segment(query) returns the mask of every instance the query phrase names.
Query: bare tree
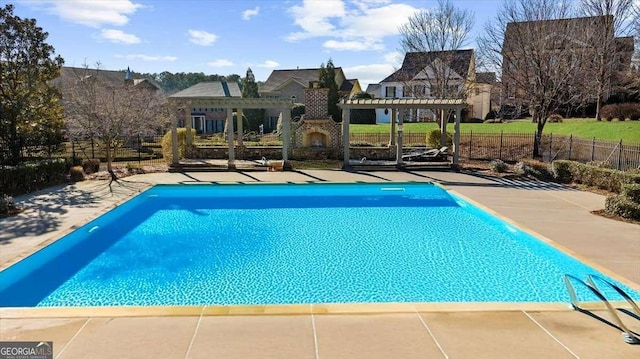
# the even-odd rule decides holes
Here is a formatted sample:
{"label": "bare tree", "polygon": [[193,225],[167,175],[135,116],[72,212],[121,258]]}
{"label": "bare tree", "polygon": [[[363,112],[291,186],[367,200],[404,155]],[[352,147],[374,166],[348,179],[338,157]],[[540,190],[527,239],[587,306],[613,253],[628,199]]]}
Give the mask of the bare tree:
{"label": "bare tree", "polygon": [[573,13],[570,3],[565,1],[539,0],[515,0],[504,2],[495,18],[486,23],[484,33],[478,39],[480,55],[487,63],[500,72],[503,89],[503,95],[507,101],[515,105],[526,104],[537,126],[537,133],[534,145],[534,156],[538,156],[538,150],[543,129],[549,115],[559,111],[565,106],[581,102],[582,93],[579,89],[586,81],[583,75],[586,67],[590,66],[589,60],[593,55],[582,45],[588,40],[589,34],[584,31],[592,25],[589,18],[578,19],[572,18]]}
{"label": "bare tree", "polygon": [[634,0],[581,0],[578,9],[580,15],[588,17],[602,17],[599,28],[591,33],[591,44],[594,58],[592,72],[589,77],[593,80],[593,95],[596,101],[596,120],[601,121],[601,109],[603,102],[609,94],[611,86],[621,82],[612,83],[612,79],[619,73],[628,69],[621,69],[619,56],[623,55],[619,52],[620,46],[625,46],[624,40],[617,37],[630,35],[633,28],[631,18]]}
{"label": "bare tree", "polygon": [[[467,98],[468,88],[464,77],[468,74],[458,74],[461,78],[452,74],[452,69],[457,69],[456,62],[460,60],[457,51],[463,48],[467,43],[469,34],[473,28],[474,22],[473,13],[468,10],[456,8],[450,0],[439,0],[436,9],[423,10],[414,14],[399,29],[401,37],[401,48],[403,52],[408,53],[414,52],[425,53],[424,56],[416,56],[414,61],[423,63],[409,64],[415,66],[421,66],[426,65],[420,80],[430,87],[428,95],[421,91],[411,94],[415,97],[421,97],[425,95],[438,99],[451,98]],[[414,78],[407,78],[406,81],[417,80]]]}
{"label": "bare tree", "polygon": [[89,138],[96,140],[103,144],[106,152],[107,167],[113,178],[112,163],[114,150],[123,145],[126,138],[137,135],[144,136],[154,134],[163,127],[167,120],[167,110],[165,98],[159,90],[152,86],[138,86],[130,76],[126,80],[124,73],[119,80],[109,79],[100,68],[99,63],[94,70],[85,65],[83,69],[74,69],[72,77],[63,84],[63,99],[68,125],[69,134],[74,137]]}

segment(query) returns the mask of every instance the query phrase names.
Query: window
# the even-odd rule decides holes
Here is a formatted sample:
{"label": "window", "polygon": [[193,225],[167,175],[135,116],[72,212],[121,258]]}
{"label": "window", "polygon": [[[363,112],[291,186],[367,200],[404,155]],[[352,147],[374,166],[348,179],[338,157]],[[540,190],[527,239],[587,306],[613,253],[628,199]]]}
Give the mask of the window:
{"label": "window", "polygon": [[402,97],[412,97],[413,95],[410,87],[408,86],[403,86],[402,93]]}
{"label": "window", "polygon": [[391,98],[395,98],[396,96],[396,87],[394,86],[389,86],[385,87],[385,97]]}

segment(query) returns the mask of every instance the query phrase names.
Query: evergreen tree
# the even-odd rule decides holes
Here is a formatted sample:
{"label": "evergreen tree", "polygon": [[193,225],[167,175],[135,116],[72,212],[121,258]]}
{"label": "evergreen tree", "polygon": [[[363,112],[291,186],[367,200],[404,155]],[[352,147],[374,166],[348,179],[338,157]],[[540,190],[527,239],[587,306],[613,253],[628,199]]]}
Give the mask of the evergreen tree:
{"label": "evergreen tree", "polygon": [[49,34],[36,25],[36,19],[23,19],[13,14],[14,6],[9,4],[0,9],[0,147],[9,151],[0,151],[0,161],[15,165],[19,163],[21,155],[26,147],[30,150],[44,150],[50,153],[62,143],[62,130],[64,126],[58,91],[49,83],[59,76],[60,68],[64,61],[60,56],[54,57],[54,48],[45,41]]}
{"label": "evergreen tree", "polygon": [[328,101],[328,114],[332,116],[333,120],[337,122],[341,122],[342,118],[342,113],[341,109],[337,105],[340,98],[339,94],[338,85],[335,80],[335,76],[336,77],[334,65],[330,57],[327,63],[326,67],[322,63],[319,72],[319,84],[321,88],[329,88]]}
{"label": "evergreen tree", "polygon": [[[258,98],[260,97],[257,84],[255,80],[255,76],[250,68],[248,68],[245,78],[242,81],[242,98]],[[247,119],[249,126],[249,130],[258,131],[260,123],[263,123],[264,113],[264,109],[246,109],[242,112]]]}

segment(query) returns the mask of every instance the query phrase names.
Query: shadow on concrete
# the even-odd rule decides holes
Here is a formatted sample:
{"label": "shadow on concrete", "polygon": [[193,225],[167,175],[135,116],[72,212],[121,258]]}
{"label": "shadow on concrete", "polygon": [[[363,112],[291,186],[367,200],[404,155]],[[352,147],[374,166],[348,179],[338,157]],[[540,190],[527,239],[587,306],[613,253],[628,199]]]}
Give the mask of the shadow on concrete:
{"label": "shadow on concrete", "polygon": [[527,190],[542,190],[565,191],[577,191],[575,189],[565,185],[557,183],[534,180],[519,180],[489,176],[477,173],[469,172],[462,173],[485,181],[475,182],[466,181],[462,182],[456,181],[448,181],[426,175],[422,173],[407,171],[407,173],[436,182],[438,182],[444,185],[455,186],[485,187],[500,188],[511,188]]}
{"label": "shadow on concrete", "polygon": [[69,185],[52,187],[33,193],[16,198],[16,203],[25,208],[23,212],[15,216],[0,219],[0,245],[9,244],[15,238],[23,236],[36,236],[45,234],[59,229],[62,223],[64,215],[68,213],[68,208],[83,208],[88,209],[95,208],[96,212],[105,206],[99,204],[106,198],[111,198],[115,201],[127,197],[143,188],[144,184],[129,182],[131,183],[114,184],[111,189],[108,182],[98,182],[83,188],[78,188],[74,185]]}

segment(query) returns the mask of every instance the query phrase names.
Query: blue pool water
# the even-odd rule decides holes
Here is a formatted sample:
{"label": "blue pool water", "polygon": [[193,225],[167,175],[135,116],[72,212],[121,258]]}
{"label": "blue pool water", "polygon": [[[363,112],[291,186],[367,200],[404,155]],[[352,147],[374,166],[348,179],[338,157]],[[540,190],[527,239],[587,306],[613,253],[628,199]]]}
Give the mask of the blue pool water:
{"label": "blue pool water", "polygon": [[[156,186],[0,273],[0,306],[30,307],[35,306],[222,305],[377,302],[570,302],[561,277],[566,273],[582,278],[597,271],[432,184],[381,184],[213,185]],[[578,286],[580,299],[597,301],[592,294]],[[636,299],[640,294],[622,285]],[[605,292],[610,299],[619,299],[615,293]]]}

